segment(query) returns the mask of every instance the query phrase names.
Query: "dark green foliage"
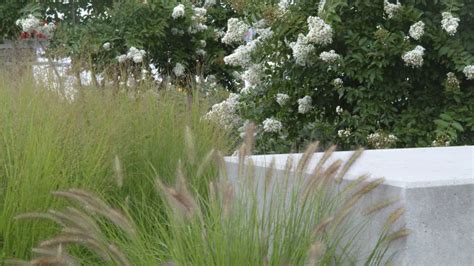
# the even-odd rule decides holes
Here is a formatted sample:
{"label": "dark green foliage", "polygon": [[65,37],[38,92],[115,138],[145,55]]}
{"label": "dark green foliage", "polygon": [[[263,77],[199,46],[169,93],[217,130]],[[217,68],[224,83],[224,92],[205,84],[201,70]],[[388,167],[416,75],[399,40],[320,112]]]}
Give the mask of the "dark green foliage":
{"label": "dark green foliage", "polygon": [[[284,124],[283,134],[273,135],[265,133],[260,137],[260,152],[282,152],[299,148],[309,141],[320,140],[324,143],[337,143],[347,150],[360,145],[367,145],[367,135],[378,131],[394,134],[398,139],[396,147],[429,146],[435,140],[460,145],[474,143],[474,81],[466,79],[462,71],[465,66],[474,64],[474,1],[401,1],[402,7],[391,20],[384,18],[384,1],[350,1],[328,0],[321,16],[334,30],[333,43],[324,47],[317,46],[315,53],[311,55],[312,65],[303,67],[295,64],[288,42],[296,41],[298,33],[307,34],[307,16],[318,16],[318,1],[297,1],[284,16],[273,23],[274,36],[258,50],[256,63],[264,63],[267,67],[267,76],[262,87],[254,91],[251,95],[243,96],[243,116],[258,123],[269,117],[274,117]],[[413,49],[417,44],[426,48],[423,67],[413,68],[405,65],[401,57],[406,52]],[[455,36],[449,36],[441,27],[441,14],[445,10],[460,18],[460,23]],[[339,65],[330,68],[318,58],[320,52],[332,50],[343,56]],[[410,26],[420,20],[425,23],[425,34],[417,41],[407,37]],[[311,113],[299,114],[296,100],[307,95],[312,97],[314,107]],[[448,72],[453,72],[460,83],[460,88],[454,90],[446,87],[446,76]],[[276,93],[287,93],[291,98],[290,104],[282,108],[275,101]],[[338,137],[337,130],[350,129],[352,133],[348,138]],[[344,85],[337,89],[331,82],[336,78],[343,78]],[[335,111],[338,105],[345,110],[340,116]]]}

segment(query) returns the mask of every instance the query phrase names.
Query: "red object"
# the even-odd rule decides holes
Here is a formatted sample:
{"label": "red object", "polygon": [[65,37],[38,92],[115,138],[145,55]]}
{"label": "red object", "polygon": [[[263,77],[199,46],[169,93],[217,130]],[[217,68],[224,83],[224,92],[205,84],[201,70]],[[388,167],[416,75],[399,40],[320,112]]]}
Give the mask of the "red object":
{"label": "red object", "polygon": [[47,39],[46,35],[44,35],[44,34],[40,32],[35,35],[37,37],[35,38],[42,39]]}
{"label": "red object", "polygon": [[20,38],[24,40],[24,39],[28,39],[32,36],[27,32],[21,32],[20,37]]}

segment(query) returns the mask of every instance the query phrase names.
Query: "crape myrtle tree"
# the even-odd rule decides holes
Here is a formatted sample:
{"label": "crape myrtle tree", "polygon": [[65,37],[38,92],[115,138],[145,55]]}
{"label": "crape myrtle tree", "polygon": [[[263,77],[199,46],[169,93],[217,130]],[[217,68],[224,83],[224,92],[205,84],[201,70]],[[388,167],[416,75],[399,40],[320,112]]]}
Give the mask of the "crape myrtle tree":
{"label": "crape myrtle tree", "polygon": [[[74,23],[79,22],[79,18],[85,13],[89,14],[100,13],[112,5],[113,0],[94,1],[93,7],[90,0],[76,0],[72,1],[62,0],[4,0],[0,5],[0,32],[2,39],[15,40],[21,36],[22,28],[17,24],[18,19],[24,18],[31,14],[42,22],[57,22]],[[86,20],[86,15],[81,18]]]}
{"label": "crape myrtle tree", "polygon": [[[376,148],[474,144],[474,2],[461,0],[441,1],[410,0],[406,1],[356,0],[298,1],[279,1],[277,16],[271,23],[264,21],[253,23],[246,18],[233,18],[229,20],[226,34],[222,40],[230,44],[234,41],[240,45],[234,52],[226,57],[226,63],[239,66],[245,83],[240,93],[230,95],[229,99],[213,107],[208,116],[237,130],[249,121],[258,125],[257,148],[259,152],[287,152],[291,150],[298,150],[310,141],[319,140],[325,145],[336,143],[344,149],[351,149],[360,145]],[[231,39],[249,29],[258,32],[252,40]],[[266,29],[267,33],[259,35],[258,30]]]}
{"label": "crape myrtle tree", "polygon": [[228,18],[233,12],[228,4],[218,1],[179,1],[151,0],[145,1],[125,0],[116,2],[102,12],[88,16],[78,24],[66,23],[58,27],[50,49],[58,56],[68,56],[72,58],[77,71],[90,70],[94,73],[93,77],[99,75],[106,80],[112,81],[117,87],[121,84],[139,82],[153,77],[159,81],[162,88],[171,84],[189,90],[198,82],[209,80],[230,89],[236,86],[232,75],[233,69],[223,63],[223,57],[231,51],[220,43],[219,38],[223,31]]}
{"label": "crape myrtle tree", "polygon": [[229,1],[191,1],[161,0],[84,1],[32,1],[14,5],[18,13],[10,26],[12,39],[20,37],[21,25],[15,25],[14,21],[18,19],[24,19],[26,25],[31,25],[29,18],[32,16],[41,21],[46,20],[55,24],[54,33],[49,36],[47,53],[52,57],[60,58],[67,57],[71,58],[73,72],[78,76],[84,71],[90,71],[94,83],[100,86],[112,81],[118,89],[123,83],[128,89],[131,84],[154,78],[159,80],[162,86],[172,83],[180,88],[189,89],[197,82],[208,81],[213,84],[219,84],[232,91],[237,85],[233,75],[234,69],[224,64],[223,57],[233,49],[223,46],[219,39],[222,34],[229,17],[233,17],[235,12]]}

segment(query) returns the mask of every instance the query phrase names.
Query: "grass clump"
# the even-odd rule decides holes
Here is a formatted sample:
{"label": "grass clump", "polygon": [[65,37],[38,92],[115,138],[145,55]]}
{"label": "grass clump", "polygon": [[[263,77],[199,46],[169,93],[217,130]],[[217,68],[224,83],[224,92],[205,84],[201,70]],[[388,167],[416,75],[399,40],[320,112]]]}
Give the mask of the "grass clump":
{"label": "grass clump", "polygon": [[[226,178],[226,171],[223,157],[217,152],[211,151],[202,161],[196,172],[186,171],[183,163],[178,163],[174,181],[158,176],[155,180],[155,193],[161,198],[159,202],[165,206],[165,212],[158,212],[154,209],[141,209],[138,213],[127,201],[107,203],[98,196],[80,189],[71,189],[53,193],[58,196],[71,200],[74,204],[60,211],[51,210],[45,213],[32,213],[20,215],[16,218],[45,218],[53,221],[61,227],[61,232],[51,239],[42,241],[33,251],[37,254],[31,261],[13,261],[17,263],[29,263],[34,265],[38,262],[65,265],[91,264],[132,265],[331,265],[380,265],[388,262],[391,258],[386,256],[391,243],[407,234],[407,229],[394,230],[394,223],[404,213],[402,208],[397,209],[388,217],[379,239],[370,253],[365,256],[357,252],[362,226],[352,224],[351,219],[360,201],[382,183],[384,179],[368,179],[367,175],[346,183],[342,179],[362,151],[358,151],[346,162],[331,159],[334,148],[328,150],[308,175],[309,163],[318,147],[316,143],[311,145],[295,166],[290,159],[282,172],[271,166],[264,175],[258,175],[249,155],[253,142],[249,140],[239,150],[240,162],[237,176]],[[219,166],[220,179],[201,181],[209,185],[207,193],[199,193],[187,175],[195,175],[210,163],[214,163]],[[394,201],[390,200],[366,209],[364,213],[369,215],[390,205]],[[197,148],[188,140],[187,150],[191,151]],[[87,249],[90,253],[78,252],[77,246]],[[185,159],[190,160],[193,156],[190,151]],[[190,138],[191,134],[188,128],[185,133]],[[248,136],[254,135],[250,130]],[[111,204],[121,207],[113,208]]]}
{"label": "grass clump", "polygon": [[[74,187],[105,196],[106,200],[114,202],[125,202],[134,209],[129,212],[137,219],[145,212],[162,212],[163,206],[156,203],[159,198],[156,194],[153,177],[157,174],[172,179],[180,158],[185,158],[187,153],[185,128],[189,127],[194,133],[194,158],[200,158],[209,153],[210,146],[226,150],[227,142],[226,133],[201,119],[209,106],[202,100],[194,99],[190,105],[187,96],[177,93],[152,93],[131,95],[124,93],[113,95],[109,91],[86,87],[72,101],[54,91],[38,87],[32,79],[25,78],[14,80],[3,73],[0,77],[0,265],[4,259],[13,257],[28,258],[31,254],[31,248],[41,239],[45,239],[57,233],[57,227],[44,221],[25,222],[13,220],[14,216],[27,212],[43,212],[63,206],[64,202],[52,195],[51,191],[66,190]],[[215,177],[215,169],[207,167],[198,175],[188,175],[193,178],[188,180],[199,192],[207,189],[206,181]],[[198,166],[187,160],[183,165],[185,171],[196,172]],[[146,228],[150,230],[156,225],[148,224]],[[120,179],[120,187],[115,186]]]}

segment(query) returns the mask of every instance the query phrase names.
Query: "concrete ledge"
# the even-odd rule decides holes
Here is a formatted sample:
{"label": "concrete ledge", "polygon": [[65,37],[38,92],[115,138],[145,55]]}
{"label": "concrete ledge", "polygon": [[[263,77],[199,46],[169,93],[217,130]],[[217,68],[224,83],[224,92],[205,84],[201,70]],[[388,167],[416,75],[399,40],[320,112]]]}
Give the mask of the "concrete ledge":
{"label": "concrete ledge", "polygon": [[[406,210],[400,221],[400,226],[405,225],[412,233],[404,240],[398,242],[394,248],[399,251],[395,258],[395,265],[474,265],[474,146],[457,147],[425,148],[378,150],[370,150],[366,151],[346,176],[347,181],[368,173],[375,177],[385,177],[386,183],[381,186],[369,197],[362,204],[369,206],[388,197],[398,197]],[[262,176],[274,158],[276,171],[283,171],[287,160],[291,156],[297,162],[302,154],[282,154],[280,155],[270,155],[252,156],[256,171],[256,179]],[[373,244],[386,217],[391,210],[387,210],[374,218],[364,237],[364,241]],[[237,178],[238,157],[226,157],[226,163],[230,179]],[[331,160],[341,159],[346,160],[352,152],[336,152]],[[309,165],[308,170],[312,168],[321,157],[322,153],[317,153]]]}

